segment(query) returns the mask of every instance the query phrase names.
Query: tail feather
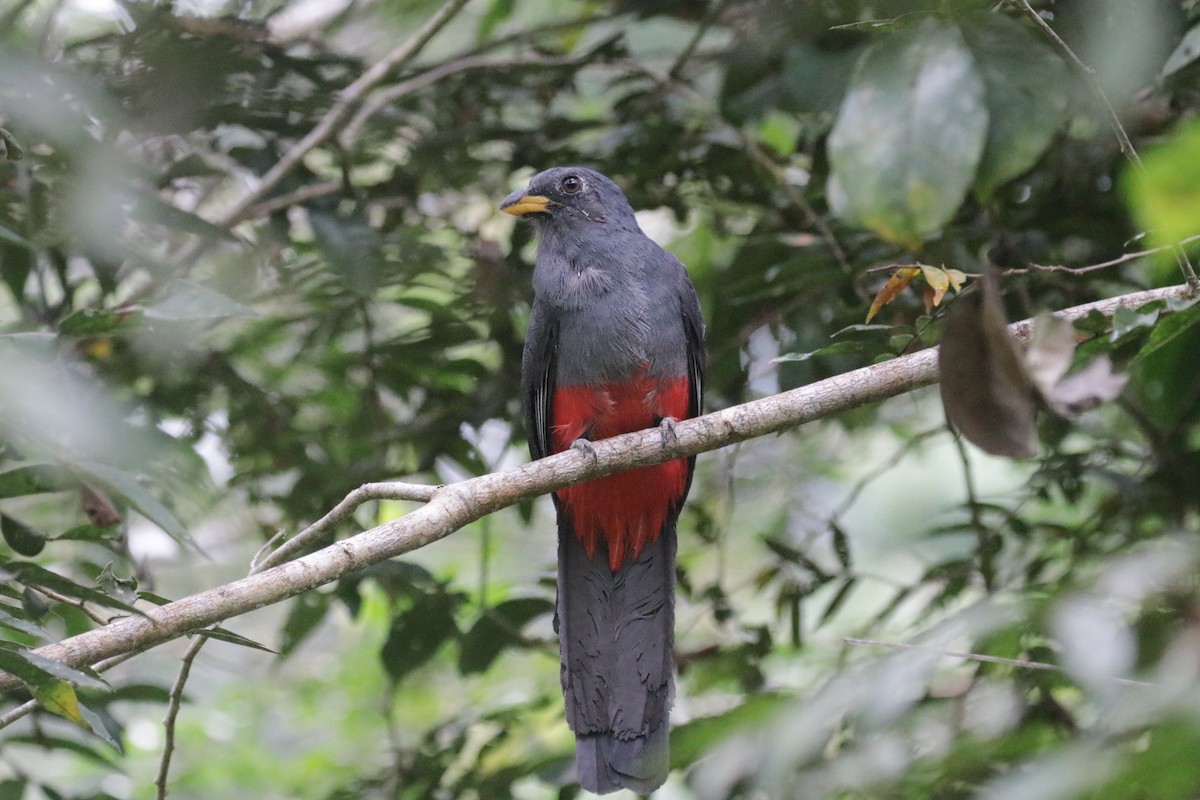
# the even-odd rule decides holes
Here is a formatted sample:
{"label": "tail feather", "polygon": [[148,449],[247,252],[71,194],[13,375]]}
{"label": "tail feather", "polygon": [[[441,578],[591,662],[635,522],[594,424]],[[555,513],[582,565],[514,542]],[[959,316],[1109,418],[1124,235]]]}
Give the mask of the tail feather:
{"label": "tail feather", "polygon": [[560,638],[561,678],[568,722],[577,736],[576,765],[581,786],[601,795],[624,787],[646,795],[663,784],[669,768],[668,719],[673,696],[674,569],[676,545],[675,512],[668,517],[658,538],[613,573],[603,546],[590,559],[561,510],[559,526],[559,586],[556,626]]}

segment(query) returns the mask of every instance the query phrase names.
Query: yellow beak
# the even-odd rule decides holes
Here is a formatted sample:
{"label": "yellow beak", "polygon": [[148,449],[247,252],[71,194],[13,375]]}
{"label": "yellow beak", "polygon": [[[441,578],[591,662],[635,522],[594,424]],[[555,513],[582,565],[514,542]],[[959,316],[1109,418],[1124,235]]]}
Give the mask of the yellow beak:
{"label": "yellow beak", "polygon": [[516,216],[521,216],[532,213],[546,213],[551,202],[548,197],[537,195],[527,195],[519,191],[508,196],[499,208],[506,213]]}

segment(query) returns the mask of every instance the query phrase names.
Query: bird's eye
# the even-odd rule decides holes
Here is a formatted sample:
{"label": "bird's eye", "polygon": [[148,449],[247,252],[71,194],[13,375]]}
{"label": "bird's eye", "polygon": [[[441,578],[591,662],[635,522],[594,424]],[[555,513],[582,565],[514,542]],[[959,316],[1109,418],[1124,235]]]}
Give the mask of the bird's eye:
{"label": "bird's eye", "polygon": [[574,175],[569,175],[564,178],[562,182],[562,188],[565,193],[570,194],[577,194],[583,187],[583,183],[581,179]]}

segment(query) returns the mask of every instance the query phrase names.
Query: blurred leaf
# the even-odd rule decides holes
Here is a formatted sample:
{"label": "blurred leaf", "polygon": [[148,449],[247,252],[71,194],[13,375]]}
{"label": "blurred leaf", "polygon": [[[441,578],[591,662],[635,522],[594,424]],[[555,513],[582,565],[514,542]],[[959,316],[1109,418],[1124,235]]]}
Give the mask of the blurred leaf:
{"label": "blurred leaf", "polygon": [[81,461],[74,464],[76,468],[90,478],[91,482],[103,486],[115,494],[120,495],[148,519],[181,544],[190,544],[190,538],[182,525],[168,509],[141,486],[135,477],[123,471],[107,465],[94,462]]}
{"label": "blurred leaf", "polygon": [[1200,26],[1195,26],[1188,31],[1170,55],[1163,66],[1160,77],[1167,77],[1192,64],[1200,55]]}
{"label": "blurred leaf", "polygon": [[947,419],[969,441],[991,454],[1018,458],[1031,457],[1037,453],[1034,391],[1015,343],[1006,330],[1006,323],[993,280],[986,278],[980,282],[980,291],[966,295],[957,301],[943,331],[939,354],[940,392]]}
{"label": "blurred leaf", "polygon": [[485,40],[492,35],[495,29],[510,18],[516,5],[516,0],[491,0],[479,21],[477,37],[481,41]]}
{"label": "blurred leaf", "polygon": [[554,612],[554,603],[544,598],[529,597],[511,599],[484,610],[483,614],[461,638],[458,666],[461,674],[471,674],[485,671],[505,648],[519,644],[521,629],[534,618]]}
{"label": "blurred leaf", "polygon": [[132,218],[145,222],[157,223],[183,232],[233,242],[238,240],[229,230],[211,223],[196,214],[186,211],[164,201],[158,194],[139,191],[133,194],[130,212]]}
{"label": "blurred leaf", "polygon": [[55,466],[43,463],[32,463],[10,467],[0,472],[0,498],[5,498],[60,491],[78,484]]}
{"label": "blurred leaf", "polygon": [[45,547],[46,539],[45,535],[22,522],[5,514],[0,513],[0,531],[6,543],[19,555],[30,557],[38,555]]}
{"label": "blurred leaf", "polygon": [[59,323],[58,330],[60,336],[81,337],[105,335],[114,333],[121,329],[126,320],[135,315],[131,309],[106,309],[84,308],[76,311],[65,318]]}
{"label": "blurred leaf", "polygon": [[[1158,246],[1174,245],[1186,238],[1200,233],[1200,123],[1195,121],[1179,129],[1162,144],[1142,153],[1143,169],[1127,171],[1124,186],[1139,225],[1149,232],[1151,241]],[[1159,260],[1163,265],[1169,262],[1173,271],[1174,257],[1165,253]],[[1164,265],[1163,274],[1170,274]]]}
{"label": "blurred leaf", "polygon": [[345,216],[310,207],[308,217],[319,249],[332,268],[352,292],[361,297],[369,297],[380,284],[383,263],[377,234],[361,211],[357,210]]}
{"label": "blurred leaf", "polygon": [[292,603],[281,632],[279,655],[284,658],[290,655],[319,625],[326,617],[329,610],[331,595],[321,592],[307,592],[298,596]]}
{"label": "blurred leaf", "polygon": [[39,640],[44,641],[49,638],[47,632],[40,626],[21,618],[10,612],[9,608],[0,606],[0,625],[25,634]]}
{"label": "blurred leaf", "polygon": [[803,353],[787,353],[773,359],[774,363],[795,362],[803,362],[816,357],[831,356],[851,354],[861,354],[865,352],[867,347],[864,343],[856,341],[841,341],[817,350]]}
{"label": "blurred leaf", "polygon": [[987,138],[975,182],[975,190],[984,198],[990,197],[1001,184],[1031,169],[1066,123],[1069,100],[1070,72],[1063,59],[1031,31],[1003,14],[989,13],[972,16],[961,29],[983,79],[988,122]]}
{"label": "blurred leaf", "polygon": [[173,320],[209,320],[233,317],[256,317],[255,312],[228,297],[202,285],[185,280],[172,281],[168,288],[164,297],[144,310],[144,316],[150,319]]}
{"label": "blurred leaf", "polygon": [[919,25],[888,34],[869,48],[858,64],[827,143],[833,178],[844,193],[850,220],[860,222],[886,240],[914,250],[953,217],[974,179],[986,138],[988,120],[983,81],[957,27],[927,19]]}
{"label": "blurred leaf", "polygon": [[841,584],[819,618],[817,624],[819,628],[831,619],[844,604],[855,586],[857,585],[857,578],[853,577],[849,577],[842,581]]}
{"label": "blurred leaf", "polygon": [[453,612],[457,603],[450,595],[440,592],[420,595],[407,610],[403,611],[394,618],[387,638],[380,652],[382,663],[393,682],[398,682],[431,659],[445,642],[459,634]]}
{"label": "blurred leaf", "polygon": [[66,681],[77,686],[108,690],[112,688],[91,667],[74,668],[27,650],[23,650],[18,653],[40,670],[62,681]]}
{"label": "blurred leaf", "polygon": [[17,161],[22,159],[24,155],[24,151],[11,132],[0,126],[0,158],[10,161]]}
{"label": "blurred leaf", "polygon": [[788,699],[785,695],[775,692],[766,692],[751,696],[731,710],[712,716],[698,718],[674,727],[671,734],[671,764],[673,768],[680,768],[693,764],[708,751],[739,731],[760,729],[778,715]]}

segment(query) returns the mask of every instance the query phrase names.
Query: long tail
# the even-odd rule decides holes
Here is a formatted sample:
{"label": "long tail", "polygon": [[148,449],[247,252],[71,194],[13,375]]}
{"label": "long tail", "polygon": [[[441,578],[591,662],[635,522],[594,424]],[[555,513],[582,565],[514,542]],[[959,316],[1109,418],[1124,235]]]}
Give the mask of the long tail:
{"label": "long tail", "polygon": [[560,640],[561,678],[568,723],[576,735],[576,764],[579,783],[590,792],[602,794],[625,788],[646,795],[663,784],[669,768],[668,719],[673,696],[674,581],[676,548],[676,511],[669,515],[657,540],[646,544],[639,555],[612,572],[602,543],[589,560],[567,517],[560,508],[558,600],[555,624]]}

